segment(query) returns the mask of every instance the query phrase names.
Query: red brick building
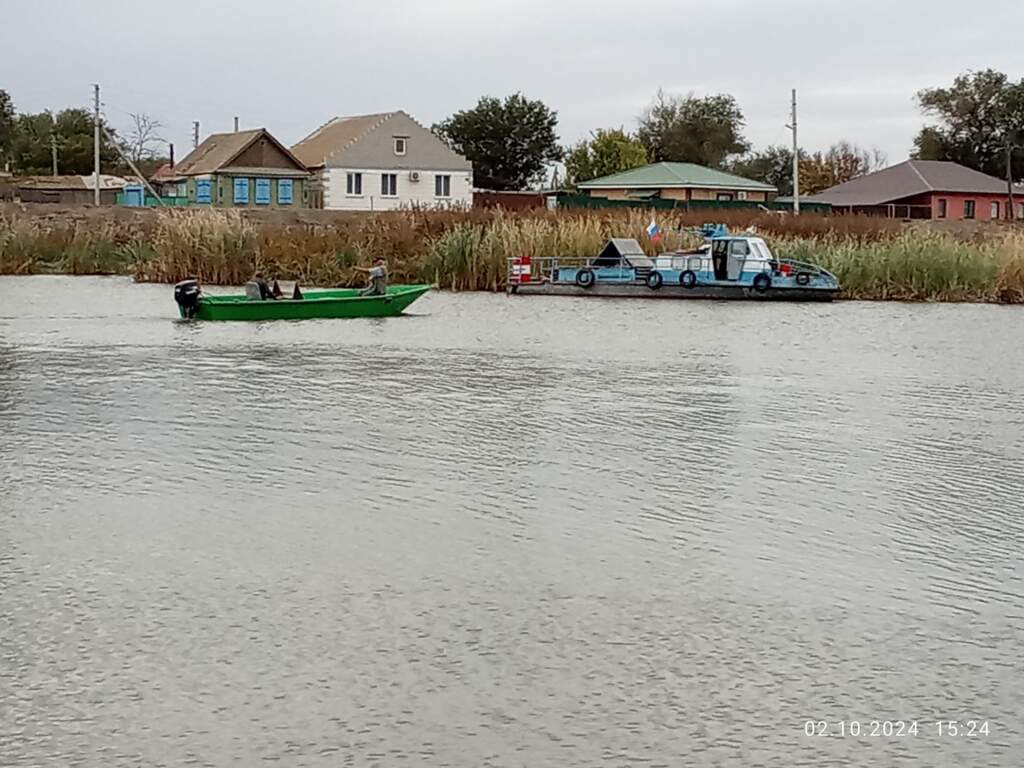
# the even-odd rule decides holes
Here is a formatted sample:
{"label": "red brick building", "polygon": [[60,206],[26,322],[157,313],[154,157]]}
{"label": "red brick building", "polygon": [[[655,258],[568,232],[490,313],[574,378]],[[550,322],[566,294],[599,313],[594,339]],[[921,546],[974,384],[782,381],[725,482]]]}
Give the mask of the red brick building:
{"label": "red brick building", "polygon": [[[986,220],[1011,218],[1008,189],[1005,181],[951,162],[910,160],[836,186],[805,199],[811,202],[831,203],[834,211],[842,213],[860,213],[907,219],[967,219]],[[1018,197],[1015,190],[1013,218],[1024,219],[1024,197]]]}

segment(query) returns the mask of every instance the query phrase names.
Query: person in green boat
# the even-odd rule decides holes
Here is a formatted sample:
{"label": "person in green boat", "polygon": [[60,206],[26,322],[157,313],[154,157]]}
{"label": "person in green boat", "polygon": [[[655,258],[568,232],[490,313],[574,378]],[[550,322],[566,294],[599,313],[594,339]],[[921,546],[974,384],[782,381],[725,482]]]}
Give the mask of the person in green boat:
{"label": "person in green boat", "polygon": [[369,277],[369,284],[359,292],[361,296],[384,295],[387,293],[387,270],[385,258],[378,257],[370,268],[356,267],[357,270],[367,272]]}
{"label": "person in green boat", "polygon": [[263,276],[261,272],[256,272],[251,280],[259,287],[260,297],[263,300],[271,299],[272,300],[276,298],[273,291]]}

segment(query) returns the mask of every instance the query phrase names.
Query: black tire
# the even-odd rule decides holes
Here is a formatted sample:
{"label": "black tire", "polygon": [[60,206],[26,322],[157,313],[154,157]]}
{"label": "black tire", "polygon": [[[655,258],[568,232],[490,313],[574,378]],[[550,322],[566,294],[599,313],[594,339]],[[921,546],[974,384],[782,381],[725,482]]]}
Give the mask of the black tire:
{"label": "black tire", "polygon": [[590,269],[582,269],[577,272],[575,279],[577,285],[584,288],[589,288],[594,285],[596,278],[594,272]]}
{"label": "black tire", "polygon": [[771,286],[771,277],[765,273],[760,273],[754,277],[753,284],[754,291],[764,294]]}
{"label": "black tire", "polygon": [[682,287],[689,289],[696,287],[697,283],[697,277],[694,271],[688,269],[680,273],[679,282]]}
{"label": "black tire", "polygon": [[663,275],[659,272],[653,271],[646,277],[646,283],[649,288],[653,290],[659,289],[663,283]]}
{"label": "black tire", "polygon": [[802,272],[796,274],[795,280],[798,285],[802,286],[806,286],[809,284],[811,276],[806,272]]}

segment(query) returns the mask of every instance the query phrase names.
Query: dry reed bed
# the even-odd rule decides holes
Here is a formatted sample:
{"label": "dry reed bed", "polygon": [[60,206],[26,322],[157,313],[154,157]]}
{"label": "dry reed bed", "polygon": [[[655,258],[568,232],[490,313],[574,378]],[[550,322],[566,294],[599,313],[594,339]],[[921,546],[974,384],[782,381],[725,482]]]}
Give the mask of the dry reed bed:
{"label": "dry reed bed", "polygon": [[[609,236],[634,237],[653,250],[644,233],[651,213],[631,210],[530,213],[409,211],[368,215],[341,215],[316,223],[253,220],[236,211],[157,211],[143,221],[73,220],[65,224],[24,215],[0,213],[0,273],[132,274],[139,281],[174,282],[191,276],[212,284],[239,285],[258,269],[269,276],[314,285],[350,285],[361,279],[353,268],[379,255],[387,257],[394,281],[424,281],[455,290],[496,290],[503,286],[507,257],[526,255],[586,256],[594,254]],[[766,236],[777,254],[819,263],[839,275],[847,298],[1024,303],[1024,232],[997,227],[981,237],[939,232],[927,226],[905,227],[896,222],[862,217],[782,216],[729,210],[713,217],[735,230],[751,227]],[[708,215],[657,215],[667,237],[657,248],[672,248],[697,243],[697,238],[671,230],[703,223]]]}

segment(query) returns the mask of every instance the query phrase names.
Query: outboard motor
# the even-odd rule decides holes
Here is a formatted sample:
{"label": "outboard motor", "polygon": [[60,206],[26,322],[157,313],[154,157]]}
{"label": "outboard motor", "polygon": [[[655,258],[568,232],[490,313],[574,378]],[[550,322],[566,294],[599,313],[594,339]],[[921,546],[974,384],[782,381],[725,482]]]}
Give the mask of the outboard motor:
{"label": "outboard motor", "polygon": [[194,318],[198,310],[200,295],[200,286],[197,280],[191,279],[177,283],[174,288],[174,298],[179,307],[181,317],[186,318]]}

